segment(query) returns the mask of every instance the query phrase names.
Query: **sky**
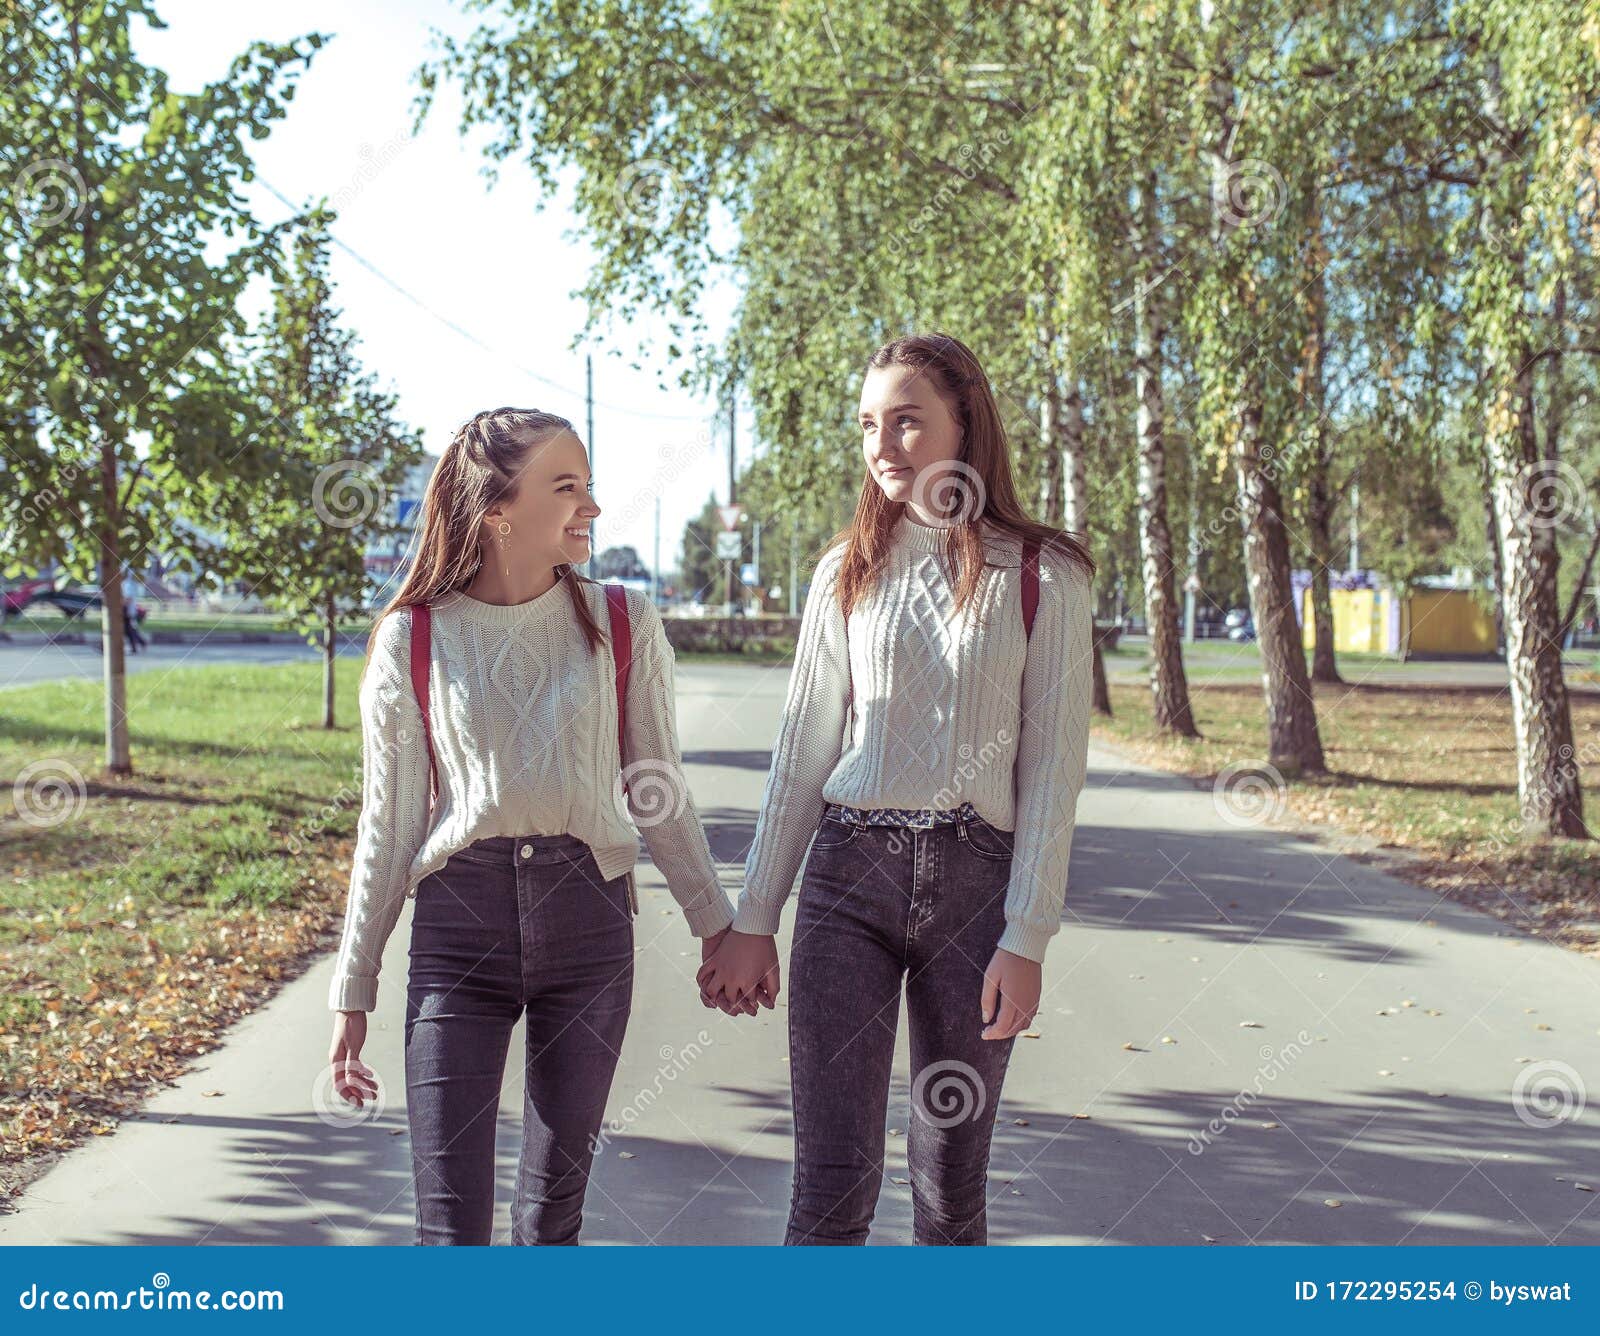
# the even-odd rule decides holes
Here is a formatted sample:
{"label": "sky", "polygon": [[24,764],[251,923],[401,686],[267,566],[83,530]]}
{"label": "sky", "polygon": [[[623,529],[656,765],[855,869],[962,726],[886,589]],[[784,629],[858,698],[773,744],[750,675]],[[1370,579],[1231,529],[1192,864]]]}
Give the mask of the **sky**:
{"label": "sky", "polygon": [[[280,195],[300,205],[326,195],[339,210],[330,268],[345,326],[358,334],[361,363],[399,398],[399,411],[434,456],[442,452],[458,424],[482,409],[508,405],[558,412],[585,434],[584,348],[568,348],[584,321],[583,303],[572,296],[592,266],[593,253],[578,234],[569,181],[555,196],[543,196],[527,168],[508,158],[492,188],[485,175],[487,131],[460,134],[459,88],[443,83],[422,129],[411,135],[416,70],[433,52],[434,29],[465,36],[479,19],[448,0],[277,0],[272,5],[220,4],[215,0],[156,0],[164,32],[134,21],[135,50],[141,60],[165,70],[174,91],[193,92],[223,76],[233,60],[254,41],[283,42],[318,31],[330,37],[299,79],[295,96],[267,139],[246,141],[259,175],[240,190],[263,225],[291,216]],[[714,489],[719,503],[727,501],[726,411],[674,387],[681,366],[667,359],[664,322],[645,320],[614,328],[611,343],[593,346],[596,408],[590,458],[601,515],[595,525],[596,551],[627,543],[653,568],[657,495],[660,499],[660,555],[664,569],[677,566],[683,529]],[[731,281],[709,293],[703,308],[713,330],[726,329],[737,297]],[[736,431],[741,468],[750,455],[749,413],[741,406]],[[265,285],[246,302],[253,316],[265,299]]]}

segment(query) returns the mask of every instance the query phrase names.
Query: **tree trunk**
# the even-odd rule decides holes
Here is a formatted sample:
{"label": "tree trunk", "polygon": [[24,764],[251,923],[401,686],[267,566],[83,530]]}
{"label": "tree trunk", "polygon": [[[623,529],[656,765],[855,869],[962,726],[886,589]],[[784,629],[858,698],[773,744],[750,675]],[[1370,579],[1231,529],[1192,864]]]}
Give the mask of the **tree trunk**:
{"label": "tree trunk", "polygon": [[1311,680],[1333,684],[1343,682],[1337,667],[1330,585],[1332,558],[1332,502],[1329,479],[1332,463],[1326,420],[1325,358],[1327,245],[1321,228],[1320,198],[1313,213],[1315,228],[1308,256],[1307,300],[1309,304],[1308,341],[1303,392],[1317,415],[1311,427],[1307,523],[1312,575],[1311,595],[1314,636]]}
{"label": "tree trunk", "polygon": [[1504,575],[1503,599],[1507,665],[1517,746],[1518,792],[1524,830],[1529,834],[1587,838],[1573,747],[1570,705],[1561,667],[1560,611],[1557,603],[1555,527],[1549,512],[1555,502],[1545,460],[1537,460],[1531,470],[1523,462],[1537,447],[1532,433],[1530,371],[1523,365],[1502,389],[1491,419],[1503,415],[1511,418],[1500,431],[1491,427],[1488,442]]}
{"label": "tree trunk", "polygon": [[1499,523],[1496,512],[1494,489],[1486,450],[1483,456],[1481,468],[1486,519],[1486,535],[1492,563],[1494,600],[1493,611],[1496,633],[1496,653],[1502,653],[1506,640],[1505,634],[1504,593],[1505,585]]}
{"label": "tree trunk", "polygon": [[[1068,388],[1063,400],[1060,420],[1061,454],[1063,481],[1063,528],[1082,537],[1088,533],[1087,493],[1087,471],[1084,440],[1085,430],[1081,388],[1074,372],[1069,369],[1066,382]],[[1093,649],[1093,710],[1102,716],[1111,717],[1112,711],[1104,667],[1100,637],[1095,635]]]}
{"label": "tree trunk", "polygon": [[1308,517],[1308,536],[1312,551],[1312,583],[1311,587],[1314,642],[1311,677],[1314,681],[1335,684],[1343,681],[1338,669],[1334,642],[1335,632],[1331,601],[1331,503],[1328,490],[1326,460],[1319,458],[1310,482]]}
{"label": "tree trunk", "polygon": [[101,442],[100,468],[103,499],[99,535],[99,563],[106,741],[105,760],[107,774],[126,777],[133,773],[126,704],[125,638],[123,628],[122,564],[119,553],[120,512],[115,442],[108,439]]}
{"label": "tree trunk", "polygon": [[1061,456],[1056,447],[1056,431],[1060,394],[1059,386],[1051,375],[1047,380],[1040,402],[1040,440],[1045,466],[1041,503],[1044,522],[1054,527],[1061,527],[1062,503],[1062,473]]}
{"label": "tree trunk", "polygon": [[[1530,359],[1533,339],[1526,318],[1527,261],[1520,247],[1525,166],[1500,132],[1487,138],[1482,227],[1490,276],[1499,280],[1501,299],[1514,303],[1504,313],[1503,335],[1492,340],[1484,380],[1491,396],[1485,431],[1485,446],[1500,544],[1506,656],[1517,750],[1518,790],[1522,828],[1527,835],[1587,838],[1573,737],[1569,697],[1562,674],[1556,538],[1561,490],[1552,451],[1540,447],[1534,414],[1534,369]],[[1498,69],[1485,82],[1484,121],[1491,127],[1501,127]]]}
{"label": "tree trunk", "polygon": [[1075,534],[1086,534],[1088,530],[1088,506],[1087,472],[1084,441],[1085,427],[1081,387],[1072,372],[1061,405],[1059,424],[1061,443],[1060,455],[1063,478],[1063,528]]}
{"label": "tree trunk", "polygon": [[[109,775],[122,777],[133,774],[127,716],[120,545],[120,504],[116,445],[121,431],[111,394],[112,360],[104,340],[96,300],[84,305],[82,345],[87,373],[98,391],[99,406],[93,414],[100,450],[99,465],[102,500],[98,522],[97,567],[100,587],[106,771]],[[89,139],[84,101],[84,78],[74,82],[75,156],[80,179],[90,179],[84,148]],[[98,261],[97,211],[90,209],[84,211],[82,237],[84,276],[95,274]],[[74,72],[83,68],[79,12],[68,12],[68,32]]]}
{"label": "tree trunk", "polygon": [[[1230,449],[1244,534],[1244,551],[1250,602],[1263,664],[1269,763],[1285,776],[1324,772],[1324,759],[1303,648],[1303,635],[1293,604],[1288,537],[1275,469],[1262,455],[1261,426],[1263,397],[1254,353],[1245,348],[1232,363],[1231,406],[1224,416],[1231,432]],[[1211,96],[1216,119],[1213,141],[1205,149],[1211,166],[1213,240],[1226,271],[1230,316],[1236,328],[1263,328],[1271,317],[1261,306],[1251,260],[1235,251],[1232,238],[1240,220],[1229,198],[1237,173],[1235,103],[1231,74],[1221,65],[1212,77]]]}
{"label": "tree trunk", "polygon": [[1164,328],[1155,286],[1160,281],[1154,274],[1159,247],[1153,242],[1157,219],[1154,174],[1144,182],[1136,182],[1132,191],[1132,244],[1135,260],[1133,315],[1139,461],[1137,483],[1140,520],[1140,544],[1145,606],[1152,664],[1150,681],[1155,728],[1191,739],[1200,736],[1193,718],[1182,655],[1180,618],[1176,592],[1172,537],[1169,525],[1161,354]]}
{"label": "tree trunk", "polygon": [[330,730],[335,727],[335,707],[334,674],[337,643],[336,636],[336,611],[333,595],[329,594],[326,600],[325,614],[324,675],[323,691],[324,703],[324,718],[323,727]]}

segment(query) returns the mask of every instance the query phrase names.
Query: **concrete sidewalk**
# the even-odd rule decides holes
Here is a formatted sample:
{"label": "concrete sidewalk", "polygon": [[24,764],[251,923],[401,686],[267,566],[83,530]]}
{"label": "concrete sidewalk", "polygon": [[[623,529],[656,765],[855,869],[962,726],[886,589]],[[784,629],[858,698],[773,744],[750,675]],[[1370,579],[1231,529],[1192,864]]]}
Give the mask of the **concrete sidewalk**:
{"label": "concrete sidewalk", "polygon": [[[1228,824],[1207,791],[1095,749],[1074,849],[1068,915],[1048,957],[1038,1039],[1017,1040],[991,1159],[991,1243],[1600,1243],[1600,1183],[1600,972],[1593,963],[1342,856],[1329,840]],[[409,1244],[412,1217],[401,1039],[410,906],[390,942],[365,1059],[381,1074],[388,1103],[379,1119],[344,1128],[324,1122],[330,955],[289,985],[136,1120],[72,1153],[29,1188],[0,1226],[5,1244]],[[785,1006],[737,1020],[701,1007],[693,981],[700,954],[653,868],[641,863],[635,1008],[607,1117],[625,1125],[597,1162],[585,1216],[585,1243],[778,1244],[787,1214],[791,1152]],[[731,889],[751,837],[788,669],[680,663],[680,721],[692,789]],[[498,1241],[506,1242],[522,1096],[520,1024],[513,1036],[501,1106]],[[910,1206],[902,1135],[892,1135],[873,1243],[909,1243]],[[903,1018],[888,1128],[906,1127],[909,1068]],[[792,897],[780,947],[787,957]]]}

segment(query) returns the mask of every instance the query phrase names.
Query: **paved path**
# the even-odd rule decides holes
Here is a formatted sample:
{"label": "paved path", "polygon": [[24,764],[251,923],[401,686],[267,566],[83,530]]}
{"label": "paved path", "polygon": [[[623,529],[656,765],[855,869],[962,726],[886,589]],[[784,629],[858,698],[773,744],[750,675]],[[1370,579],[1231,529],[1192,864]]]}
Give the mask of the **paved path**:
{"label": "paved path", "polygon": [[[1095,749],[1073,857],[1069,916],[1049,955],[1037,1039],[1017,1041],[991,1164],[992,1243],[1600,1243],[1600,1182],[1600,967],[1407,885],[1293,832],[1228,825],[1207,792]],[[0,1243],[409,1243],[412,1219],[400,1036],[410,908],[391,939],[367,1057],[385,1080],[389,1105],[376,1122],[339,1129],[314,1113],[331,1023],[324,1002],[332,958],[322,958],[135,1119],[67,1156],[0,1220]],[[790,1135],[784,1008],[737,1020],[701,1008],[691,982],[699,954],[653,869],[642,863],[635,1008],[608,1115],[627,1126],[597,1164],[584,1226],[586,1243],[778,1243],[788,1203]],[[679,668],[680,716],[692,787],[731,887],[753,826],[788,670],[685,664]],[[908,1243],[910,1207],[902,1137],[893,1136],[873,1243]],[[510,1062],[501,1105],[499,1237],[503,1242],[522,1100],[519,1062]],[[1538,1095],[1518,1104],[1512,1086],[1528,1071],[1569,1113],[1545,1126]],[[905,1128],[908,1066],[903,1025],[889,1127]]]}

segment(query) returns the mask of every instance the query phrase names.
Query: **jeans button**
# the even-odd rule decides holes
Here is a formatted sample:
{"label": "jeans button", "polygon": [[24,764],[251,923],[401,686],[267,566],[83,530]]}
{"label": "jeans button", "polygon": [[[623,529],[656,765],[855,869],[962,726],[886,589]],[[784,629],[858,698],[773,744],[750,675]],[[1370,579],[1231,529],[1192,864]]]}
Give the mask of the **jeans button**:
{"label": "jeans button", "polygon": [[529,858],[534,850],[532,844],[525,844],[520,848],[520,853],[523,858]]}

